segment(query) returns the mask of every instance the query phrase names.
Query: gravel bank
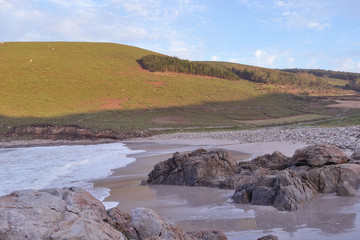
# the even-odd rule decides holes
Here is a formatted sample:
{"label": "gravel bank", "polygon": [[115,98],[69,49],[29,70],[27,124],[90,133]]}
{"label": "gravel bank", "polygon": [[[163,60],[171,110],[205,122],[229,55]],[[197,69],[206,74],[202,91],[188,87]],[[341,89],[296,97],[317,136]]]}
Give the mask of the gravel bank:
{"label": "gravel bank", "polygon": [[158,140],[171,139],[212,139],[238,141],[236,142],[240,143],[269,142],[280,142],[284,141],[297,142],[303,142],[309,144],[323,143],[336,145],[341,148],[344,149],[354,150],[355,147],[360,145],[360,126],[355,126],[349,127],[316,128],[312,127],[292,128],[273,128],[254,130],[219,132],[188,133],[181,133],[158,135],[146,139]]}

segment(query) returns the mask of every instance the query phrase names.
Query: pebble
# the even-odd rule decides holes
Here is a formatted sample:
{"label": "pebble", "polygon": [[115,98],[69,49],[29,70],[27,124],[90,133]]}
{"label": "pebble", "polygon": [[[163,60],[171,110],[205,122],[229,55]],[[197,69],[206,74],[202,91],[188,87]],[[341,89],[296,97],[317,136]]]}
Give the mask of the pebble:
{"label": "pebble", "polygon": [[354,126],[350,127],[312,127],[290,128],[269,128],[254,130],[233,131],[221,132],[186,133],[179,133],[159,135],[148,138],[149,139],[159,140],[168,139],[209,139],[228,140],[235,141],[239,143],[268,142],[279,142],[283,141],[298,142],[303,142],[310,145],[317,144],[332,144],[344,149],[354,150],[360,143],[360,126]]}

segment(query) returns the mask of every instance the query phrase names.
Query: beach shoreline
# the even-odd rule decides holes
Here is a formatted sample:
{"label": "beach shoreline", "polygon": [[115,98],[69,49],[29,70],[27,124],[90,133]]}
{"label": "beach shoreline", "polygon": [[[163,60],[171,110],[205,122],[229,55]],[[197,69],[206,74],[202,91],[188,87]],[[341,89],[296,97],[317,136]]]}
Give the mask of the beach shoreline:
{"label": "beach shoreline", "polygon": [[[360,208],[360,200],[356,198],[339,198],[335,196],[320,196],[299,210],[285,213],[276,211],[273,207],[232,204],[229,200],[233,194],[234,190],[223,190],[214,188],[154,185],[140,185],[141,181],[146,179],[148,174],[156,163],[166,160],[171,157],[174,152],[189,152],[202,147],[207,150],[223,149],[229,151],[237,161],[247,161],[264,154],[270,154],[275,151],[279,151],[288,156],[292,156],[295,150],[315,143],[330,143],[336,141],[341,145],[343,150],[349,150],[358,144],[359,138],[354,136],[359,127],[351,128],[315,128],[295,129],[276,129],[230,132],[186,133],[159,135],[148,138],[120,141],[63,141],[41,140],[7,143],[7,147],[13,147],[99,144],[114,142],[120,142],[132,150],[146,150],[128,156],[137,160],[122,168],[114,169],[110,176],[92,181],[95,188],[110,188],[110,195],[103,201],[108,202],[117,202],[118,207],[123,211],[128,212],[138,207],[146,207],[152,209],[165,219],[180,225],[185,231],[218,229],[225,232],[230,239],[237,239],[241,236],[255,239],[269,233],[278,235],[280,239],[336,239],[340,237],[353,237],[359,234],[355,229],[360,225],[360,221],[356,214]],[[322,224],[321,218],[332,219]],[[346,220],[348,226],[338,224]],[[346,139],[342,143],[341,139]],[[5,146],[0,144],[0,148]]]}
{"label": "beach shoreline", "polygon": [[[145,150],[145,152],[138,153],[128,156],[137,159],[123,168],[115,169],[112,175],[106,178],[93,181],[95,187],[106,187],[111,189],[110,194],[104,201],[114,202],[118,202],[119,209],[128,212],[137,207],[144,207],[152,209],[165,219],[179,225],[186,231],[218,229],[225,232],[230,232],[236,230],[253,230],[255,225],[253,213],[246,213],[228,202],[235,190],[224,190],[215,188],[197,187],[172,186],[154,185],[141,185],[141,181],[146,179],[148,174],[156,163],[166,160],[172,156],[174,152],[189,152],[199,148],[203,148],[207,150],[223,149],[229,151],[237,161],[248,161],[256,156],[275,151],[280,151],[285,152],[290,156],[297,149],[307,145],[303,143],[281,142],[240,144],[235,141],[214,140],[192,141],[175,139],[173,140],[150,140],[143,139],[139,140],[124,141],[123,143],[132,150]],[[233,226],[237,224],[242,224],[241,228]],[[272,207],[264,207],[267,209],[274,210]],[[259,236],[264,234],[260,232]]]}

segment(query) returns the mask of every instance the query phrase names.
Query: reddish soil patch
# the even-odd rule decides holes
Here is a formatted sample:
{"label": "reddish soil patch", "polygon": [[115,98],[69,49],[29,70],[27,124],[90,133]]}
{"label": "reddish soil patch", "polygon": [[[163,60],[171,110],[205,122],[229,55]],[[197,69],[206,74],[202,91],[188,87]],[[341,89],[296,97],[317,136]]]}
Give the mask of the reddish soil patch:
{"label": "reddish soil patch", "polygon": [[121,109],[123,108],[121,104],[124,102],[128,101],[128,99],[123,99],[105,98],[101,98],[103,99],[92,100],[88,102],[83,102],[78,105],[83,108],[83,107],[96,106],[100,105],[100,109],[105,110],[112,110]]}
{"label": "reddish soil patch", "polygon": [[105,98],[100,100],[101,104],[100,108],[104,110],[111,110],[118,109],[122,109],[122,108],[121,104],[125,101],[122,99]]}
{"label": "reddish soil patch", "polygon": [[160,87],[164,85],[164,82],[162,81],[145,81],[145,83],[150,84],[156,87]]}
{"label": "reddish soil patch", "polygon": [[152,121],[159,124],[163,124],[178,123],[190,123],[190,121],[189,120],[184,118],[185,117],[159,117],[157,118],[153,118]]}

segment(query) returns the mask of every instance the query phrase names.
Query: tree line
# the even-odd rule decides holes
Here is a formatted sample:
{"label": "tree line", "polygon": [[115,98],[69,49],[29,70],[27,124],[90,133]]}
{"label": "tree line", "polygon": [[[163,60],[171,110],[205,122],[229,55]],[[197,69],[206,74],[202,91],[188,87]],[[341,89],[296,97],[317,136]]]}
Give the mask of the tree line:
{"label": "tree line", "polygon": [[209,64],[205,63],[195,62],[187,60],[183,60],[176,57],[165,56],[157,55],[149,55],[144,57],[139,60],[140,64],[146,69],[152,72],[158,71],[161,72],[170,72],[183,73],[204,76],[214,77],[226,79],[231,80],[237,80],[240,78],[229,69],[223,67],[213,66]]}
{"label": "tree line", "polygon": [[323,80],[313,74],[305,72],[301,72],[293,73],[282,71],[236,64],[213,62],[200,62],[178,59],[180,58],[161,55],[149,55],[140,59],[138,62],[146,69],[153,72],[157,71],[162,72],[171,72],[191,74],[205,76],[221,78],[231,80],[236,80],[243,79],[255,82],[262,83],[289,85],[300,87],[309,87],[326,88],[329,86],[326,81]]}
{"label": "tree line", "polygon": [[349,82],[346,86],[348,88],[356,91],[360,91],[360,73],[351,72],[337,71],[328,70],[316,69],[300,69],[294,68],[296,69],[282,69],[281,71],[289,72],[290,73],[307,73],[312,74],[319,77],[326,77],[330,78],[346,80]]}

